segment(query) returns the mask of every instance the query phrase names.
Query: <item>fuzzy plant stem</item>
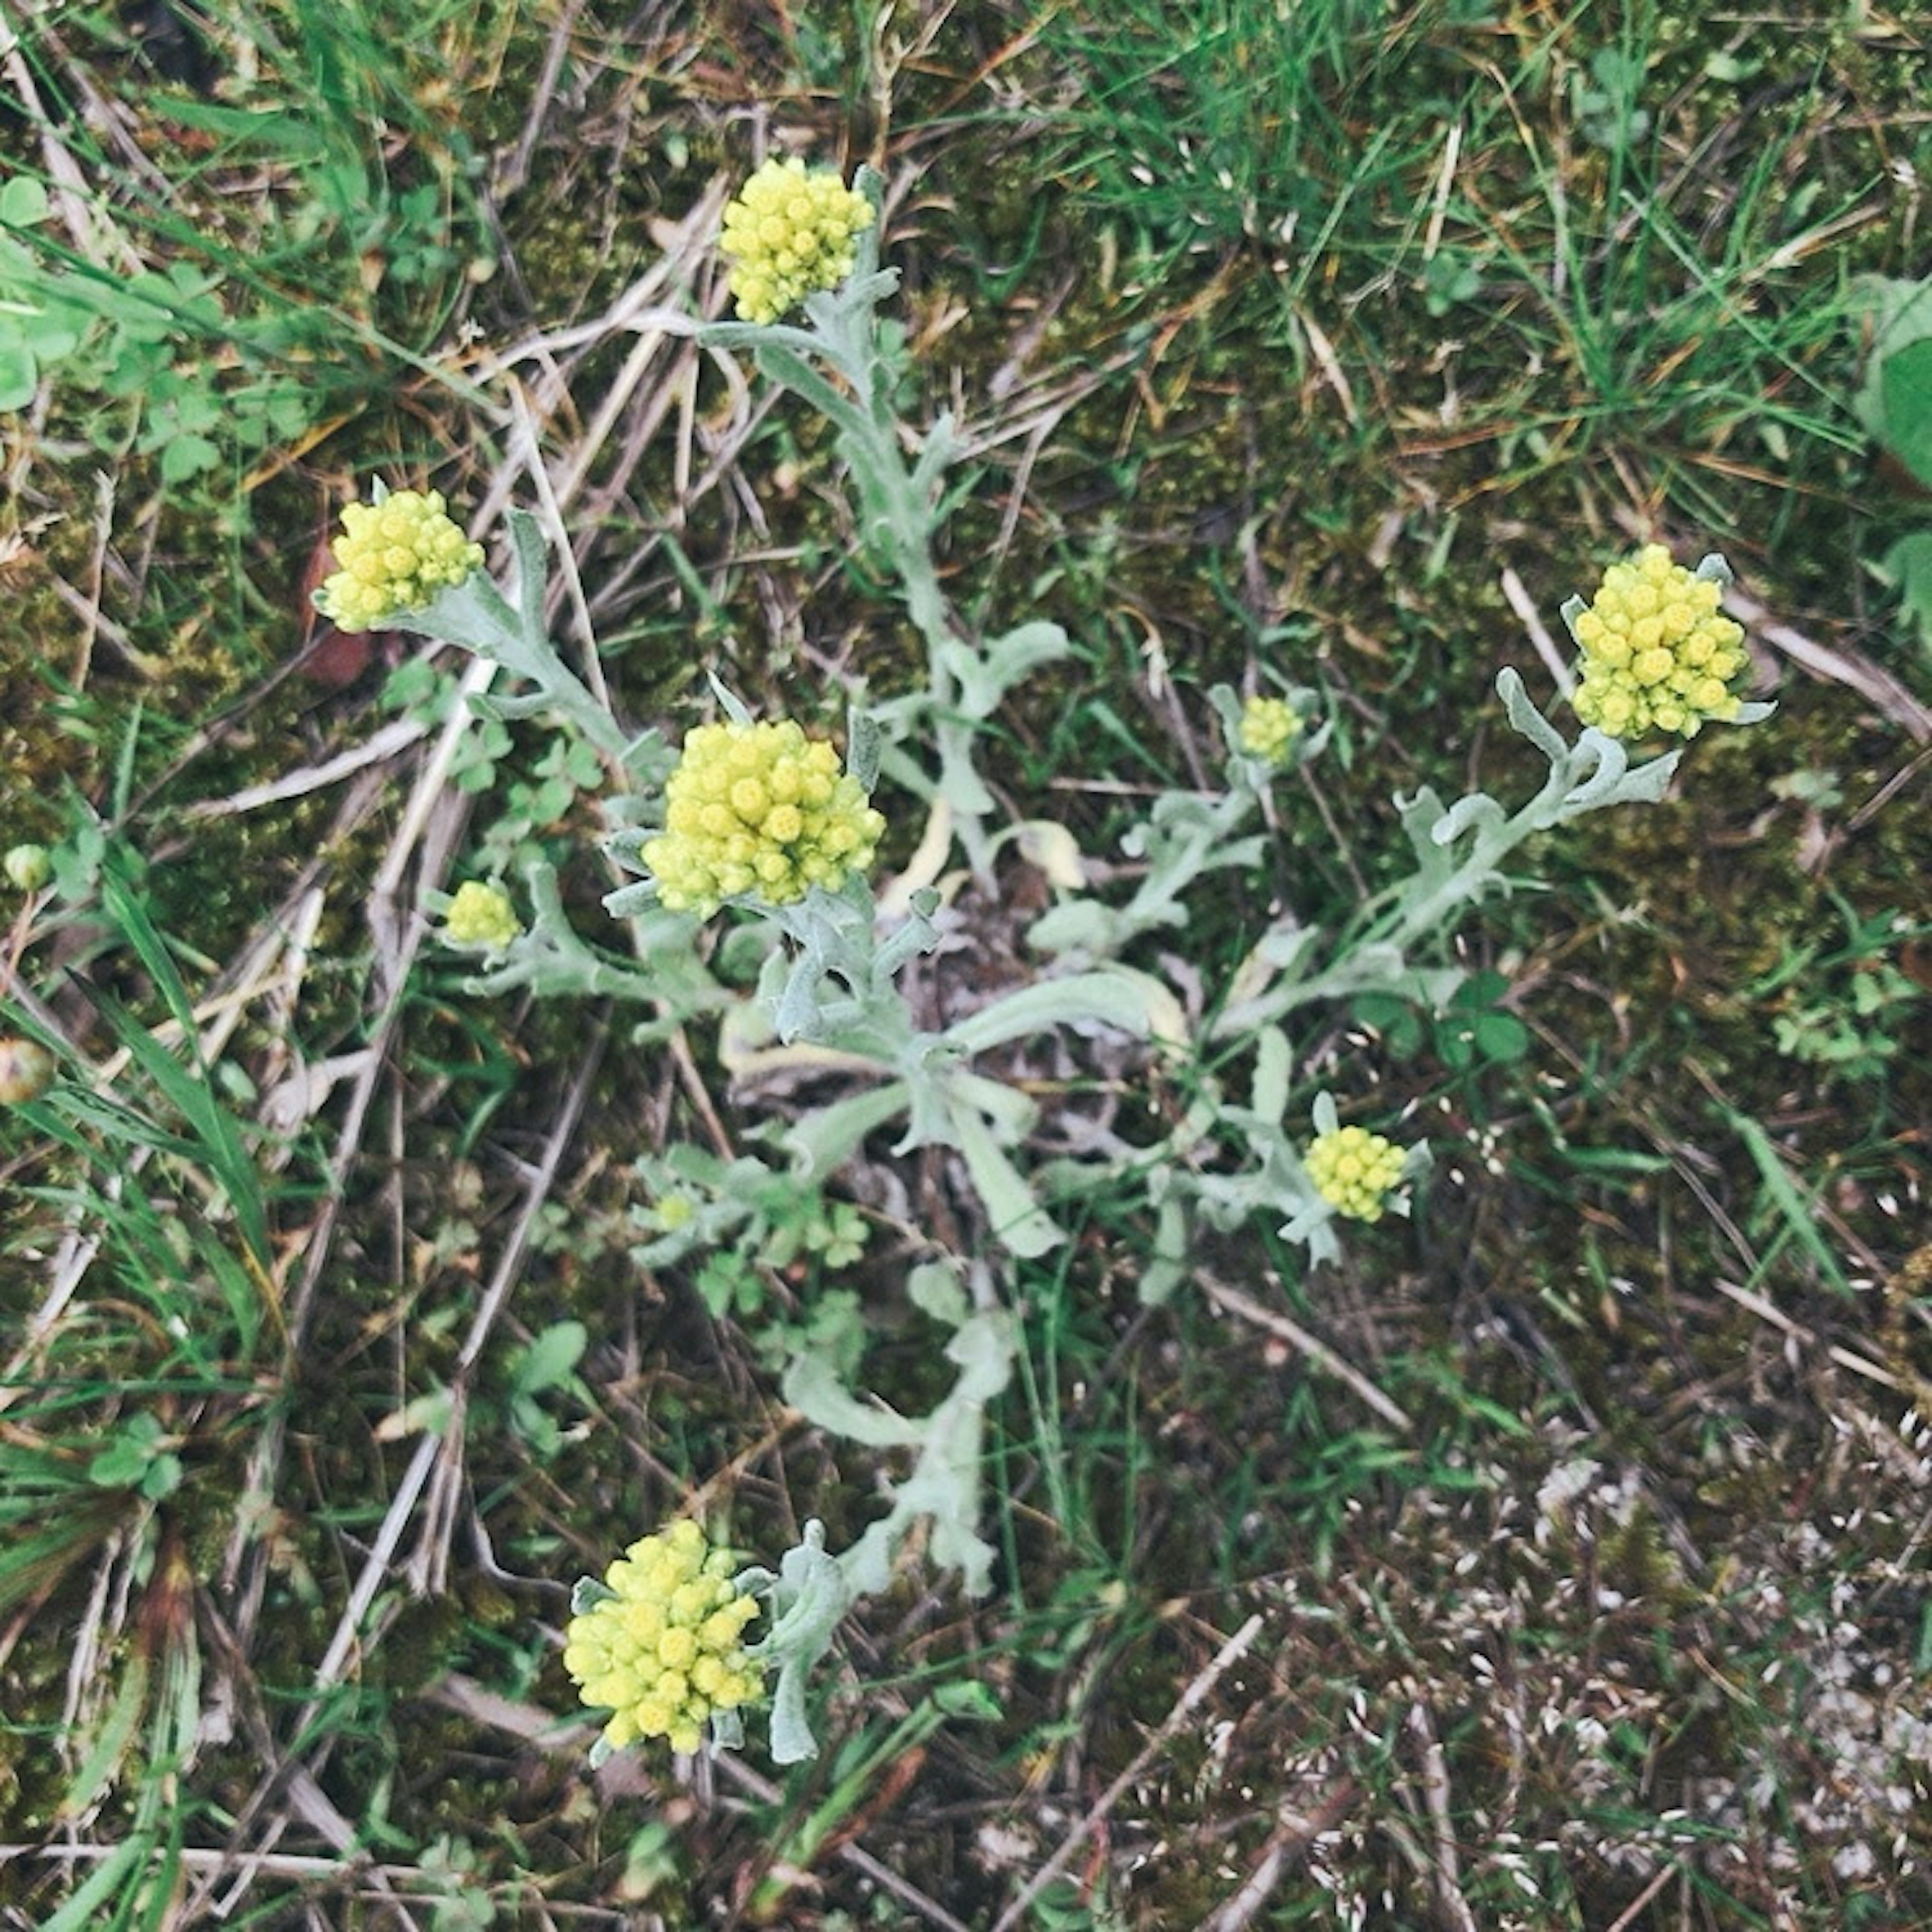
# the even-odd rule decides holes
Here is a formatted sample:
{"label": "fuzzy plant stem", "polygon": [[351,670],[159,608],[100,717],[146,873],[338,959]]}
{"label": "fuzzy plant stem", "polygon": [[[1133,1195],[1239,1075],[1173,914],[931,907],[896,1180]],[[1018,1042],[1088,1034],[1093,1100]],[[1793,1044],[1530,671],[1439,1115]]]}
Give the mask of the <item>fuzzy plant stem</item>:
{"label": "fuzzy plant stem", "polygon": [[[955,827],[976,873],[989,876],[993,846],[984,822],[994,803],[973,763],[974,721],[964,706],[966,683],[981,669],[977,653],[956,621],[941,586],[934,548],[944,519],[938,482],[958,448],[952,420],[944,415],[934,424],[913,464],[905,460],[902,428],[890,402],[892,376],[880,351],[877,304],[897,285],[897,272],[876,270],[876,240],[862,246],[860,262],[844,289],[808,300],[809,329],[785,325],[712,324],[697,332],[708,345],[751,350],[764,374],[815,408],[833,424],[854,486],[866,538],[896,574],[908,613],[926,648],[928,688],[919,710],[940,764],[937,790],[951,808]],[[816,364],[828,366],[847,386],[829,380]]]}

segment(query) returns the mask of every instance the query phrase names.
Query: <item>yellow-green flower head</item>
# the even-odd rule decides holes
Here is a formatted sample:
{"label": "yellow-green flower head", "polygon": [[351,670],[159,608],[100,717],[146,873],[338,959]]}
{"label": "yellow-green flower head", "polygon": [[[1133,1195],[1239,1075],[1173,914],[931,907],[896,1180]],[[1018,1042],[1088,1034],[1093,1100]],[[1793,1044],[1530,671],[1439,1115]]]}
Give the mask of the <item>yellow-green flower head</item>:
{"label": "yellow-green flower head", "polygon": [[440,587],[460,584],[483,563],[483,552],[446,514],[446,502],[440,493],[405,490],[392,492],[376,504],[352,503],[343,512],[344,532],[330,546],[340,568],[320,586],[316,607],[343,632],[361,632],[379,625],[392,616],[428,604]]}
{"label": "yellow-green flower head", "polygon": [[454,944],[502,950],[521,934],[524,928],[509,898],[499,885],[471,880],[460,885],[445,914],[444,937]]}
{"label": "yellow-green flower head", "polygon": [[665,1196],[656,1203],[652,1211],[656,1226],[661,1232],[668,1234],[677,1232],[691,1224],[697,1215],[697,1205],[688,1196],[675,1193]]}
{"label": "yellow-green flower head", "polygon": [[703,1726],[713,1712],[733,1711],[763,1695],[764,1668],[746,1657],[741,1639],[746,1624],[759,1613],[756,1599],[737,1590],[731,1579],[738,1562],[730,1550],[711,1549],[699,1525],[686,1519],[632,1544],[606,1571],[604,1580],[614,1594],[573,1617],[566,1629],[564,1662],[586,1705],[612,1710],[602,1736],[614,1750],[640,1739],[663,1736],[678,1752],[698,1749]]}
{"label": "yellow-green flower head", "polygon": [[1738,716],[1741,700],[1730,687],[1746,664],[1741,626],[1720,614],[1722,585],[1674,563],[1664,546],[1652,544],[1607,570],[1594,599],[1569,620],[1581,655],[1582,679],[1571,701],[1580,721],[1615,737],[1634,739],[1657,730],[1693,737],[1708,719],[1728,721]]}
{"label": "yellow-green flower head", "polygon": [[1242,709],[1237,736],[1240,751],[1269,765],[1286,764],[1293,741],[1303,729],[1303,719],[1285,698],[1258,695],[1247,699]]}
{"label": "yellow-green flower head", "polygon": [[836,172],[808,171],[802,160],[795,157],[768,160],[749,178],[738,197],[727,206],[718,246],[735,263],[728,280],[740,320],[758,325],[773,322],[812,292],[836,288],[852,270],[856,255],[855,237],[873,220],[873,208],[863,195],[847,188]]}
{"label": "yellow-green flower head", "polygon": [[51,855],[45,845],[29,843],[17,844],[8,849],[0,860],[0,870],[13,887],[25,895],[38,892],[49,883],[53,873]]}
{"label": "yellow-green flower head", "polygon": [[1318,1192],[1343,1216],[1372,1222],[1382,1217],[1386,1198],[1400,1180],[1405,1160],[1404,1150],[1385,1138],[1356,1126],[1347,1126],[1318,1136],[1310,1147],[1304,1163]]}
{"label": "yellow-green flower head", "polygon": [[39,1098],[52,1085],[57,1070],[54,1056],[37,1041],[6,1036],[0,1039],[0,1106],[22,1104]]}
{"label": "yellow-green flower head", "polygon": [[829,743],[808,740],[796,722],[707,724],[690,732],[667,788],[666,831],[642,846],[643,862],[658,881],[662,902],[670,910],[694,910],[708,918],[724,898],[748,894],[776,906],[800,900],[814,884],[836,891],[849,873],[863,873],[871,866],[886,823]]}

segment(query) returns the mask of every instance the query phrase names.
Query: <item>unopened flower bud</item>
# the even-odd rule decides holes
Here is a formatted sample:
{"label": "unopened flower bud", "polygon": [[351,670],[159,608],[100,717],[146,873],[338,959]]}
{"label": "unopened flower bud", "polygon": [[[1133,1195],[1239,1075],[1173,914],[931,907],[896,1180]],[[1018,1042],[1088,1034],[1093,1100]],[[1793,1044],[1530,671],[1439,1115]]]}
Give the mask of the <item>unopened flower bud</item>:
{"label": "unopened flower bud", "polygon": [[314,598],[317,609],[344,632],[363,632],[428,604],[442,586],[458,585],[482,565],[484,553],[447,515],[441,493],[403,490],[390,493],[375,503],[350,503],[342,513],[343,532],[330,546],[339,568],[322,584]]}
{"label": "unopened flower bud", "polygon": [[14,1037],[0,1038],[0,1105],[11,1106],[31,1102],[46,1093],[53,1082],[57,1066],[53,1054],[37,1041]]}
{"label": "unopened flower bud", "polygon": [[0,868],[8,881],[20,893],[29,894],[38,892],[49,883],[52,874],[52,857],[45,845],[25,842],[8,849],[0,860]]}
{"label": "unopened flower bud", "polygon": [[1305,1158],[1306,1168],[1318,1192],[1344,1216],[1373,1222],[1382,1216],[1386,1198],[1400,1181],[1405,1160],[1404,1150],[1386,1138],[1356,1126],[1348,1126],[1318,1136]]}
{"label": "unopened flower bud", "polygon": [[485,947],[494,952],[505,950],[520,936],[524,928],[508,895],[499,885],[479,881],[467,881],[458,887],[445,915],[444,937],[454,945]]}
{"label": "unopened flower bud", "polygon": [[770,159],[748,179],[739,196],[727,206],[718,246],[736,264],[728,279],[740,317],[748,322],[772,323],[811,292],[836,288],[851,271],[856,258],[856,236],[874,220],[874,210],[863,194],[848,188],[836,172],[808,171],[802,159]]}
{"label": "unopened flower bud", "polygon": [[634,1544],[605,1571],[602,1599],[574,1614],[566,1632],[565,1667],[578,1684],[584,1702],[610,1711],[602,1736],[613,1750],[641,1739],[663,1736],[678,1752],[694,1752],[712,1714],[730,1712],[764,1694],[764,1666],[747,1654],[742,1638],[746,1624],[759,1614],[758,1604],[732,1580],[738,1560],[728,1551],[712,1546],[698,1525],[687,1519]]}

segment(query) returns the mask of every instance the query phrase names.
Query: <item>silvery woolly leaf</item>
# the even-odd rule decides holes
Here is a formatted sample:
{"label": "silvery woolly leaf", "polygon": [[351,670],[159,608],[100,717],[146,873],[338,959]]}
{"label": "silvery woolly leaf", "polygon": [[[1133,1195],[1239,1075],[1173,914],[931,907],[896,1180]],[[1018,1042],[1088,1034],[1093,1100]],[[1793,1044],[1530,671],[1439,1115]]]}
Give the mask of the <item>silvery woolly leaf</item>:
{"label": "silvery woolly leaf", "polygon": [[917,1443],[922,1438],[922,1424],[901,1416],[877,1400],[862,1402],[845,1388],[832,1364],[823,1357],[807,1352],[794,1356],[784,1375],[782,1387],[785,1402],[814,1425],[854,1442],[872,1448],[900,1448]]}
{"label": "silvery woolly leaf", "polygon": [[769,1729],[774,1761],[784,1765],[815,1757],[818,1748],[807,1715],[806,1689],[809,1672],[831,1646],[838,1625],[850,1606],[854,1594],[841,1564],[824,1550],[824,1526],[815,1520],[805,1525],[803,1540],[781,1559],[779,1575],[772,1589],[773,1626],[767,1636],[750,1654],[778,1668]]}
{"label": "silvery woolly leaf", "polygon": [[916,460],[910,484],[916,500],[924,502],[933,491],[942,472],[958,452],[961,446],[955,422],[950,412],[943,412],[932,423]]}
{"label": "silvery woolly leaf", "polygon": [[617,1593],[598,1579],[586,1576],[580,1578],[573,1587],[570,1601],[572,1615],[574,1616],[584,1615],[600,1603],[616,1599]]}
{"label": "silvery woolly leaf", "polygon": [[1078,952],[1090,956],[1104,956],[1114,950],[1119,922],[1113,910],[1094,901],[1076,898],[1052,908],[1036,921],[1028,935],[1028,944],[1039,952],[1054,956]]}
{"label": "silvery woolly leaf", "polygon": [[1446,849],[1466,832],[1492,830],[1505,823],[1505,814],[1499,804],[1485,794],[1478,793],[1464,796],[1431,827],[1429,836],[1433,844]]}
{"label": "silvery woolly leaf", "polygon": [[908,1298],[915,1306],[940,1322],[957,1328],[968,1318],[969,1308],[965,1294],[952,1268],[940,1262],[928,1262],[916,1266],[908,1275],[906,1285]]}
{"label": "silvery woolly leaf", "polygon": [[1292,1053],[1286,1036],[1277,1026],[1263,1028],[1258,1036],[1258,1052],[1251,1095],[1251,1109],[1256,1116],[1272,1125],[1281,1123],[1288,1101],[1292,1068]]}
{"label": "silvery woolly leaf", "polygon": [[715,673],[707,669],[706,677],[714,695],[730,721],[740,726],[748,726],[754,722],[749,710],[718,678]]}
{"label": "silvery woolly leaf", "polygon": [[1170,1298],[1186,1275],[1187,1264],[1187,1216],[1180,1198],[1172,1195],[1161,1202],[1158,1210],[1150,1259],[1142,1270],[1136,1288],[1143,1306],[1152,1307],[1162,1305]]}
{"label": "silvery woolly leaf", "polygon": [[607,912],[616,918],[634,917],[658,908],[658,886],[654,878],[616,889],[604,896],[602,902]]}
{"label": "silvery woolly leaf", "polygon": [[1124,974],[1098,970],[1039,982],[992,1003],[949,1028],[946,1038],[967,1053],[975,1053],[1058,1026],[1099,1024],[1138,1037],[1144,1037],[1148,1030],[1147,998],[1143,986]]}
{"label": "silvery woolly leaf", "polygon": [[974,820],[987,815],[995,809],[995,800],[968,762],[950,758],[945,762],[938,790],[956,815],[962,820]]}
{"label": "silvery woolly leaf", "polygon": [[957,654],[953,666],[960,685],[959,709],[969,718],[982,718],[989,716],[1006,692],[1036,667],[1064,656],[1069,646],[1064,628],[1051,621],[1037,620],[1022,625],[986,644],[977,656],[963,651]]}
{"label": "silvery woolly leaf", "polygon": [[772,1011],[772,1024],[778,1040],[784,1044],[814,1036],[818,1030],[823,1009],[818,992],[823,975],[823,962],[815,954],[806,952],[792,962],[785,974],[784,987]]}
{"label": "silvery woolly leaf", "polygon": [[854,706],[848,717],[847,767],[862,788],[869,796],[877,784],[881,748],[881,735],[879,725],[868,712]]}
{"label": "silvery woolly leaf", "polygon": [[517,580],[517,610],[526,638],[544,638],[546,626],[543,606],[548,577],[548,550],[541,527],[534,515],[520,509],[512,509],[508,516]]}
{"label": "silvery woolly leaf", "polygon": [[1529,698],[1520,674],[1512,667],[1505,667],[1498,675],[1496,687],[1504,703],[1506,716],[1511,728],[1537,747],[1553,766],[1568,754],[1569,748],[1562,734]]}
{"label": "silvery woolly leaf", "polygon": [[975,1109],[969,1106],[952,1110],[956,1143],[964,1159],[970,1179],[986,1210],[994,1237],[1012,1254],[1021,1259],[1036,1259],[1065,1242],[1066,1234],[1037,1202],[1026,1181],[998,1145],[987,1125]]}
{"label": "silvery woolly leaf", "polygon": [[1432,786],[1425,785],[1413,795],[1406,797],[1398,793],[1394,800],[1404,830],[1419,861],[1419,874],[1431,880],[1447,876],[1450,862],[1433,838],[1434,830],[1447,814],[1439,794]]}
{"label": "silvery woolly leaf", "polygon": [[550,699],[544,694],[513,696],[496,695],[478,692],[470,694],[467,700],[470,709],[476,716],[492,721],[514,722],[535,717],[550,709]]}

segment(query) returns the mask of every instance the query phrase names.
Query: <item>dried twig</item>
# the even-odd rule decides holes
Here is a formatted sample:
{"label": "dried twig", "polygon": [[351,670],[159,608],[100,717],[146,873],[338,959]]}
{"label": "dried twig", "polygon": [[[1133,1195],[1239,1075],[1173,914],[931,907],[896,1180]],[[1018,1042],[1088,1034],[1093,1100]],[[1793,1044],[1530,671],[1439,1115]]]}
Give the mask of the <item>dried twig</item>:
{"label": "dried twig", "polygon": [[1263,1624],[1259,1613],[1250,1616],[1192,1680],[1154,1733],[1108,1786],[1094,1806],[1006,1907],[994,1926],[994,1932],[1007,1932],[1025,1913],[1028,1907],[1106,1820],[1124,1793],[1166,1747],[1225,1673],[1248,1652]]}
{"label": "dried twig", "polygon": [[1267,1308],[1196,1267],[1194,1276],[1216,1305],[1287,1341],[1316,1366],[1344,1382],[1366,1405],[1403,1434],[1413,1433],[1414,1425],[1408,1413],[1328,1346],[1283,1314]]}

